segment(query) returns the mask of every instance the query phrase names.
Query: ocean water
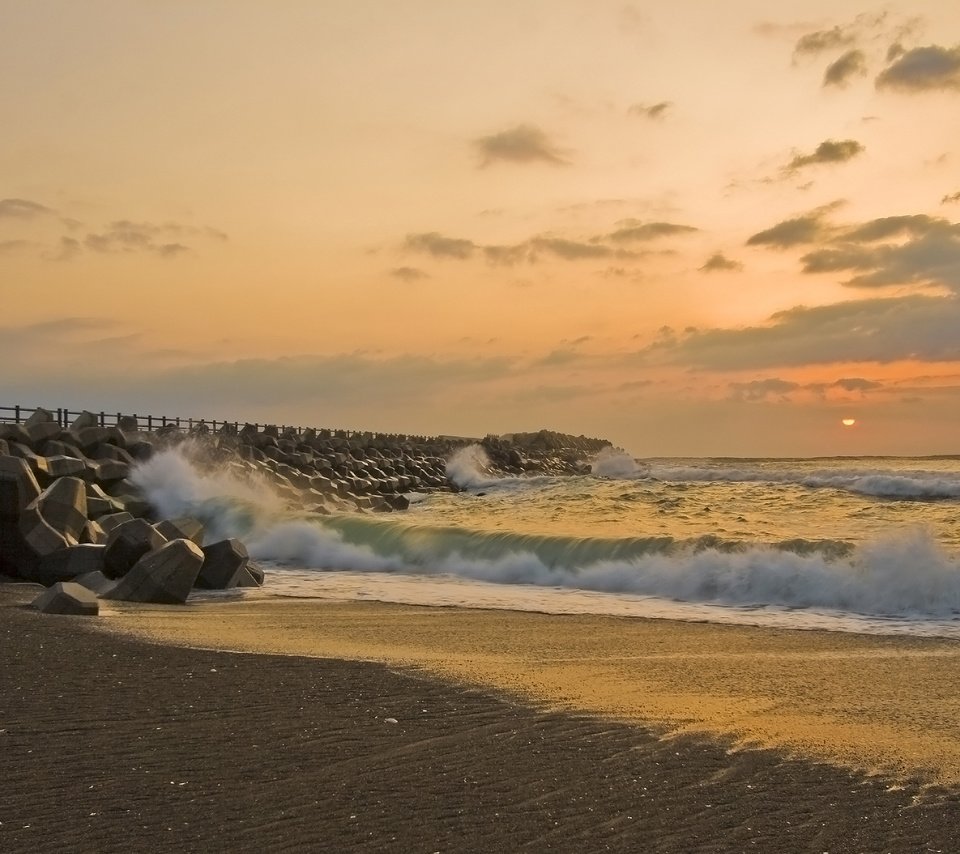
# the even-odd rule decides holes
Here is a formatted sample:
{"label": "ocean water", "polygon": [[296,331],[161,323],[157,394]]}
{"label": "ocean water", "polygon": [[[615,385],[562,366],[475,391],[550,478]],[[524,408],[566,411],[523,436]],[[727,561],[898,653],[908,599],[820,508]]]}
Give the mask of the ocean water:
{"label": "ocean water", "polygon": [[474,446],[460,450],[447,464],[449,476],[464,489],[458,493],[410,494],[411,508],[404,513],[316,517],[290,513],[264,482],[231,470],[208,472],[184,451],[166,451],[136,470],[133,478],[166,517],[193,515],[206,523],[208,541],[237,535],[269,573],[264,589],[239,595],[360,599],[421,604],[665,618],[794,628],[960,637],[960,458],[682,459],[635,459],[620,450],[606,453],[591,462],[591,475],[568,477],[501,477],[492,472],[481,448]]}

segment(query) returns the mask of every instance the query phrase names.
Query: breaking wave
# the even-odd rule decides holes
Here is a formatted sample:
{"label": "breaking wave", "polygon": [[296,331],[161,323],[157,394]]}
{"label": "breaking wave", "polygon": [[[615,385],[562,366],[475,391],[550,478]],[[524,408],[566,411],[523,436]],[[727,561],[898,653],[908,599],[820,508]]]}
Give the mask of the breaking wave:
{"label": "breaking wave", "polygon": [[[298,516],[285,511],[262,485],[254,486],[225,470],[206,476],[177,451],[167,451],[136,469],[132,478],[164,516],[194,515],[207,525],[211,538],[239,536],[256,559],[299,569],[389,572],[423,576],[447,575],[500,584],[517,584],[658,597],[686,602],[755,607],[774,606],[795,609],[826,609],[862,615],[941,618],[960,613],[960,564],[923,529],[913,529],[859,546],[835,540],[794,540],[770,544],[744,543],[711,536],[682,541],[669,537],[591,537],[549,536],[412,524],[407,518],[387,515]],[[467,476],[478,460],[469,456],[462,463]]]}
{"label": "breaking wave", "polygon": [[883,498],[922,499],[945,499],[960,498],[960,476],[931,471],[893,472],[886,470],[872,470],[852,471],[847,470],[789,471],[780,472],[760,469],[657,465],[650,468],[649,475],[656,479],[671,482],[791,483],[810,488],[832,488],[862,495]]}

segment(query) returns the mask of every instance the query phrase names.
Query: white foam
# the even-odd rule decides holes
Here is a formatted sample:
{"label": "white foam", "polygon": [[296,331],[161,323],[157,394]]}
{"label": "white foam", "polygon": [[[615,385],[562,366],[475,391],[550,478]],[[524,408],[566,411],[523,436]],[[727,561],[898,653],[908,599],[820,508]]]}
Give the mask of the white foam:
{"label": "white foam", "polygon": [[646,469],[639,466],[636,460],[621,448],[606,447],[601,450],[591,462],[591,473],[596,476],[607,477],[613,479],[626,479],[638,477],[647,473]]}

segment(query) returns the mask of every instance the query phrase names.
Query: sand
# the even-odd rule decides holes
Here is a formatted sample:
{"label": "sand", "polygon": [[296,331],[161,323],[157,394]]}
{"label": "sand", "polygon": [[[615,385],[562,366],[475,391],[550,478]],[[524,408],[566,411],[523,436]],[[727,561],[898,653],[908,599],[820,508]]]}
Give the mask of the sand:
{"label": "sand", "polygon": [[159,607],[111,609],[102,625],[156,640],[203,647],[372,661],[407,667],[507,693],[543,708],[583,712],[650,725],[672,734],[705,733],[730,739],[740,746],[761,746],[813,760],[831,762],[864,773],[952,785],[960,783],[960,643],[951,640],[913,639],[814,631],[798,631],[599,616],[571,616],[298,599],[198,603],[185,609]]}
{"label": "sand", "polygon": [[[0,585],[0,849],[6,852],[172,850],[193,851],[560,852],[907,852],[960,850],[960,796],[952,786],[930,785],[955,773],[956,727],[950,719],[949,679],[957,666],[954,644],[677,623],[307,601],[220,602],[179,608],[112,606],[102,618],[45,617],[22,607],[34,593],[20,585]],[[851,766],[897,768],[899,777],[863,775]],[[777,748],[736,748],[723,734]],[[270,650],[277,654],[223,652],[223,648]],[[942,756],[928,745],[940,737]]]}

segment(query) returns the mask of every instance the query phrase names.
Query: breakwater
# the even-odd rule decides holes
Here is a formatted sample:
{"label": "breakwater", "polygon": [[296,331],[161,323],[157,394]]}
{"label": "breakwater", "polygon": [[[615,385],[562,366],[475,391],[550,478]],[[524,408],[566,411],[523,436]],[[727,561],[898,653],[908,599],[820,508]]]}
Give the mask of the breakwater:
{"label": "breakwater", "polygon": [[[250,563],[243,544],[233,539],[212,543],[202,521],[190,518],[163,518],[162,509],[148,501],[134,475],[139,464],[164,465],[164,452],[175,449],[201,471],[224,472],[289,512],[319,515],[405,511],[411,492],[459,489],[448,473],[449,460],[466,446],[482,447],[490,472],[581,473],[589,469],[589,458],[609,442],[544,431],[476,440],[460,437],[416,437],[232,422],[156,418],[102,413],[4,407],[0,427],[0,574],[49,586],[78,583],[102,598],[182,603],[194,586],[221,589],[262,583],[264,573]],[[51,608],[71,607],[58,598]],[[96,610],[89,599],[80,612]]]}

